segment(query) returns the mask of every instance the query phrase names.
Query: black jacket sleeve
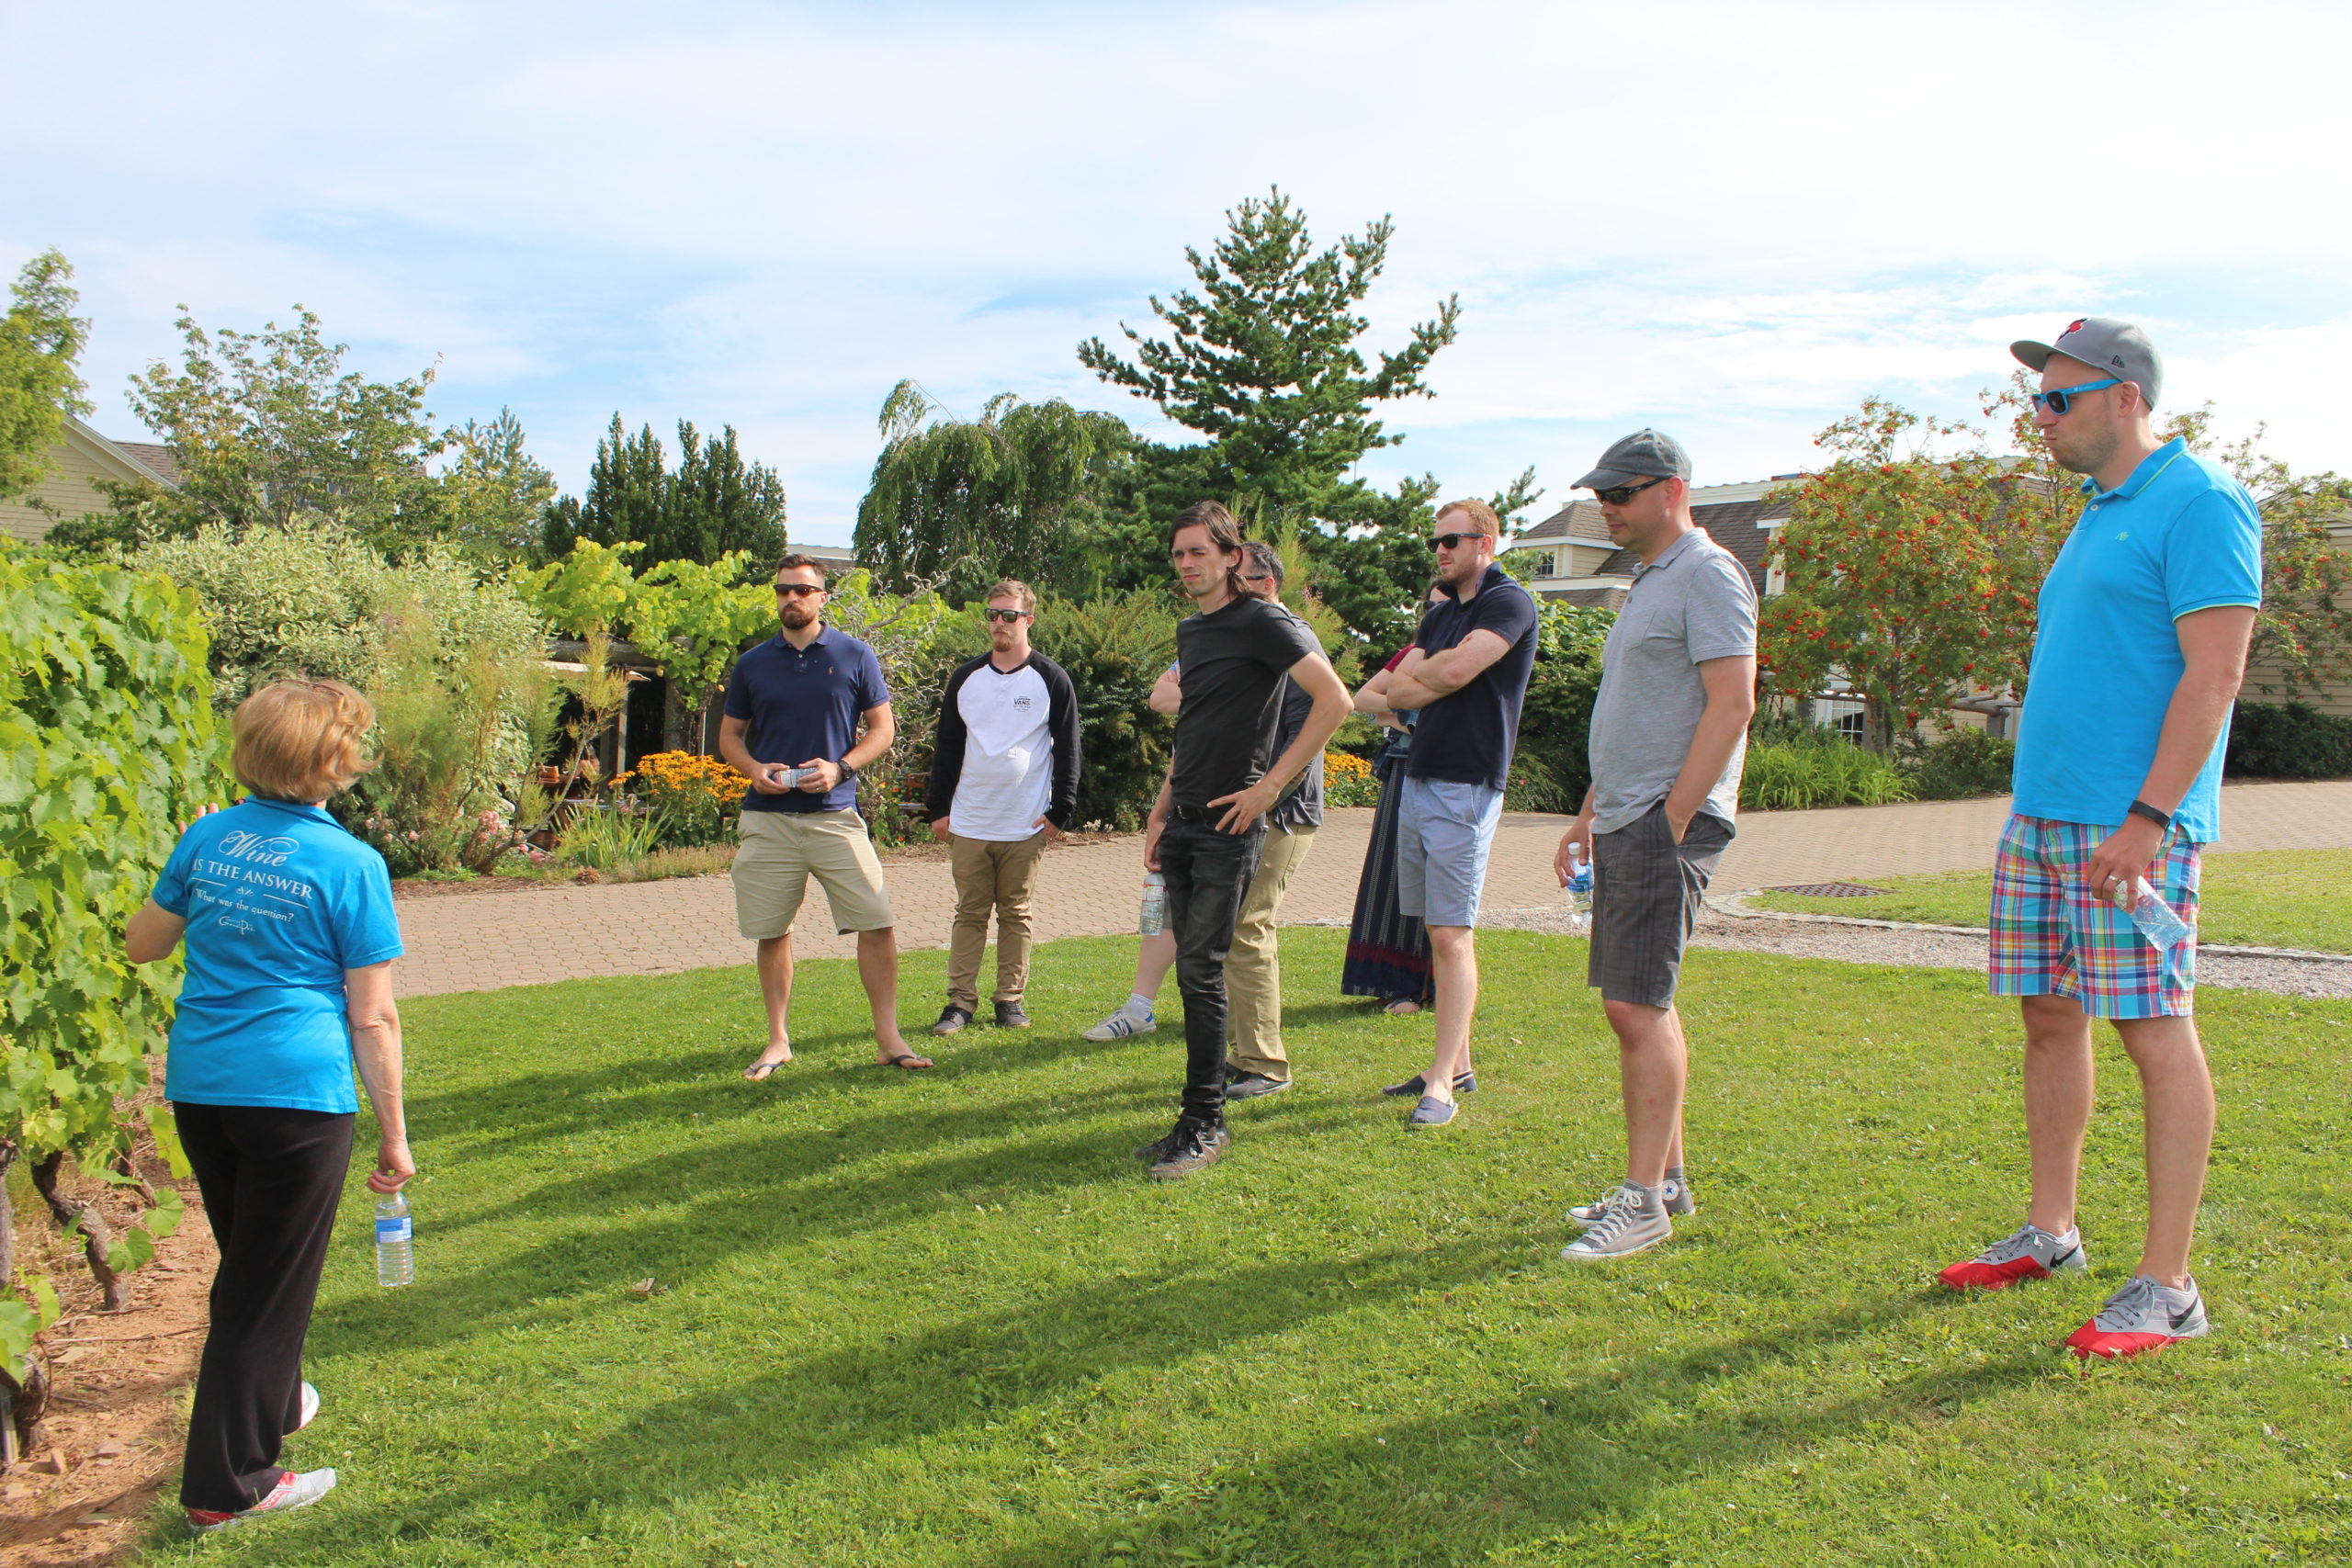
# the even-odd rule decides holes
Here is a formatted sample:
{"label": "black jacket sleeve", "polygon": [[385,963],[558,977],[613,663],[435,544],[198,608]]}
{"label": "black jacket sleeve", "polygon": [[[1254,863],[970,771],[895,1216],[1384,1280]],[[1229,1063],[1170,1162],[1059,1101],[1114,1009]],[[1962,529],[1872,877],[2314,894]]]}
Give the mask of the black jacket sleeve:
{"label": "black jacket sleeve", "polygon": [[957,667],[947,681],[941,698],[926,793],[925,818],[930,822],[950,816],[954,794],[960,779],[968,733],[956,700],[962,685],[988,656],[984,655]]}
{"label": "black jacket sleeve", "polygon": [[1073,682],[1064,669],[1056,662],[1038,654],[1034,660],[1049,692],[1049,732],[1054,749],[1054,775],[1046,818],[1055,828],[1068,829],[1073,813],[1081,767],[1080,720]]}

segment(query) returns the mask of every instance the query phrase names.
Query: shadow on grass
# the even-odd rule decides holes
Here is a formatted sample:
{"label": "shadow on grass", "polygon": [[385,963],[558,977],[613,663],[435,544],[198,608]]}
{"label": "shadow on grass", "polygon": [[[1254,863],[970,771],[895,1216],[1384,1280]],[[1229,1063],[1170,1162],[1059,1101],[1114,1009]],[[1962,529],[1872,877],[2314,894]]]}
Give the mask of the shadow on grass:
{"label": "shadow on grass", "polygon": [[[687,1499],[805,1483],[833,1470],[856,1470],[868,1451],[938,1438],[1008,1417],[1021,1408],[1080,1400],[1076,1424],[1122,1419],[1121,1403],[1089,1385],[1135,1369],[1163,1368],[1224,1347],[1267,1340],[1338,1312],[1377,1311],[1436,1281],[1464,1278],[1516,1259],[1492,1244],[1463,1240],[1416,1249],[1237,1267],[1169,1268],[1102,1279],[1031,1301],[1016,1314],[997,1311],[883,1333],[873,1340],[797,1358],[781,1347],[775,1370],[725,1390],[704,1390],[646,1404],[610,1433],[520,1469],[494,1468],[426,1500],[287,1524],[369,1541],[457,1534],[468,1512],[521,1496],[566,1499],[584,1529],[595,1511],[676,1512]],[[550,1513],[550,1526],[568,1530],[571,1519]]]}
{"label": "shadow on grass", "polygon": [[1517,1395],[1317,1441],[1252,1460],[1245,1470],[1176,1487],[1106,1526],[1065,1529],[969,1560],[987,1568],[1054,1568],[1102,1560],[1114,1540],[1133,1544],[1113,1560],[1147,1562],[1245,1562],[1419,1565],[1487,1560],[1493,1552],[1544,1540],[1572,1546],[1582,1530],[1601,1535],[1645,1512],[1658,1493],[1695,1473],[1789,1461],[1871,1426],[1947,1418],[1954,1407],[2045,1376],[2049,1361],[2034,1350],[1968,1368],[1923,1366],[1870,1393],[1824,1405],[1785,1397],[1770,1414],[1751,1410],[1727,1419],[1692,1418],[1711,1394],[1960,1301],[1938,1290],[1889,1298],[1804,1323],[1791,1323],[1623,1361],[1590,1376],[1525,1383]]}

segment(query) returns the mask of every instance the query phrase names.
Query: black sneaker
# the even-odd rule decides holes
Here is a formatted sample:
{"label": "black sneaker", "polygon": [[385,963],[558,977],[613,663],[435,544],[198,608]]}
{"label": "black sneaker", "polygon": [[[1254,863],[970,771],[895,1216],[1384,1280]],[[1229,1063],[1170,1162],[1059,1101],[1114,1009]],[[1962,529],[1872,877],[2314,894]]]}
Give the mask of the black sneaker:
{"label": "black sneaker", "polygon": [[958,1032],[973,1021],[973,1013],[960,1007],[951,1004],[944,1008],[936,1022],[930,1027],[930,1032],[935,1036],[944,1036]]}
{"label": "black sneaker", "polygon": [[1216,1161],[1229,1143],[1229,1134],[1222,1125],[1207,1127],[1183,1122],[1171,1135],[1166,1152],[1151,1165],[1147,1174],[1155,1180],[1174,1179],[1188,1176]]}
{"label": "black sneaker", "polygon": [[1266,1075],[1252,1073],[1239,1073],[1227,1077],[1225,1091],[1227,1101],[1250,1099],[1288,1090],[1294,1086],[1292,1080],[1272,1078]]}
{"label": "black sneaker", "polygon": [[1032,1021],[1023,1010],[1021,1001],[1017,1000],[994,1002],[994,1021],[997,1027],[1026,1029],[1032,1026]]}
{"label": "black sneaker", "polygon": [[[1426,1087],[1423,1075],[1417,1074],[1402,1082],[1384,1087],[1380,1092],[1385,1096],[1395,1097],[1410,1096],[1418,1098],[1422,1096]],[[1478,1086],[1473,1072],[1466,1072],[1456,1076],[1453,1081],[1453,1090],[1456,1097],[1476,1091]]]}

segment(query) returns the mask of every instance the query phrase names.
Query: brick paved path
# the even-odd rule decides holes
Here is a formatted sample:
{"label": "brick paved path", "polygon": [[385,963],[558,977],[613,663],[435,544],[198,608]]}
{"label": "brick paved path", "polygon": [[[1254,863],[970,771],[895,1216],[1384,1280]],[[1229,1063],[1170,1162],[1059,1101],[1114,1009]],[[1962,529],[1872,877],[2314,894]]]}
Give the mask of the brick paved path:
{"label": "brick paved path", "polygon": [[[434,896],[401,901],[399,913],[409,954],[395,965],[400,995],[426,995],[616,974],[666,974],[696,967],[749,964],[752,948],[735,933],[731,886],[724,876],[635,884]],[[1727,889],[1989,866],[2007,798],[1747,815],[1715,881]],[[1037,940],[1131,931],[1142,873],[1138,838],[1121,838],[1053,848],[1043,863],[1035,902]],[[2223,790],[2225,836],[2215,851],[2352,847],[2352,782],[2233,784]],[[1291,923],[1345,921],[1350,914],[1373,813],[1336,809],[1293,880],[1283,915]],[[1484,897],[1492,908],[1523,908],[1554,903],[1560,896],[1549,865],[1566,818],[1510,813],[1498,833]],[[894,863],[889,882],[903,946],[944,946],[954,901],[949,868],[944,858]],[[797,956],[850,956],[854,940],[825,931],[822,897],[813,887],[796,943]]]}

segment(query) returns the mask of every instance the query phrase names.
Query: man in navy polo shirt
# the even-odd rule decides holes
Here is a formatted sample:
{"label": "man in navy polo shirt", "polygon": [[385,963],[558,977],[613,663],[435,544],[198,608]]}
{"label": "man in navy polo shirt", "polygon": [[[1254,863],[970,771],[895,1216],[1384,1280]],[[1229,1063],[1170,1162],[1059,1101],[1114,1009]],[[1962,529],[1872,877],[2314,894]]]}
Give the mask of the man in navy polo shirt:
{"label": "man in navy polo shirt", "polygon": [[[2214,1092],[2192,1015],[2199,846],[2219,837],[2219,785],[2229,721],[2262,595],[2260,519],[2251,497],[2222,468],[2153,434],[2162,363],[2143,332],[2119,320],[2077,319],[2051,344],[2019,341],[2011,353],[2041,377],[2034,421],[2057,464],[2083,476],[2086,505],[2043,583],[2014,770],[2013,808],[1998,848],[1991,905],[1990,983],[1994,994],[2019,998],[2024,1031],[2023,1092],[2032,1183],[2025,1225],[1939,1277],[1949,1287],[1993,1289],[2086,1266],[2075,1215],[2077,1179],[2094,1093],[2093,1019],[2111,1021],[2142,1079],[2148,1224],[2134,1276],[2067,1340],[2078,1357],[2127,1358],[2208,1333],[2207,1316],[2188,1261],[2214,1128]],[[2121,908],[2143,884],[2191,928],[2179,942],[2158,947]]]}
{"label": "man in navy polo shirt", "polygon": [[1430,1069],[1386,1092],[1421,1094],[1408,1126],[1441,1126],[1454,1119],[1456,1092],[1472,1089],[1470,1035],[1479,983],[1473,936],[1489,852],[1499,817],[1537,639],[1538,610],[1528,592],[1494,562],[1502,534],[1500,520],[1486,502],[1469,499],[1441,508],[1433,545],[1442,595],[1425,614],[1413,649],[1390,677],[1385,700],[1393,709],[1420,712],[1404,766],[1398,828],[1398,908],[1425,922],[1432,947],[1435,989],[1435,1050]]}
{"label": "man in navy polo shirt", "polygon": [[826,573],[820,562],[797,553],[783,559],[775,578],[781,631],[741,658],[726,691],[720,754],[752,781],[741,814],[740,846],[732,870],[741,933],[757,943],[758,967],[769,1026],[769,1043],[743,1076],[760,1082],[792,1057],[786,1020],[793,973],[791,934],[810,875],[822,886],[837,931],[858,932],[858,966],[872,1013],[879,1065],[927,1068],[933,1062],[910,1051],[897,1025],[898,958],[893,915],[867,827],[855,809],[857,771],[888,753],[895,733],[889,694],[877,657],[867,644],[823,623]]}

